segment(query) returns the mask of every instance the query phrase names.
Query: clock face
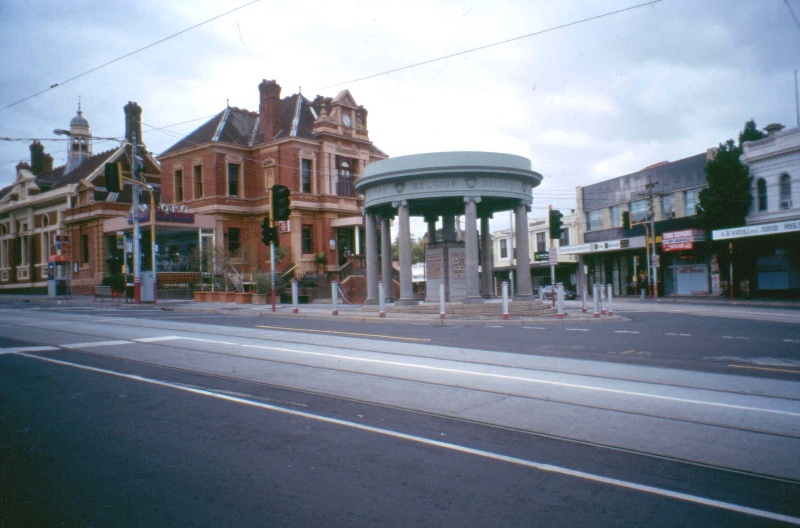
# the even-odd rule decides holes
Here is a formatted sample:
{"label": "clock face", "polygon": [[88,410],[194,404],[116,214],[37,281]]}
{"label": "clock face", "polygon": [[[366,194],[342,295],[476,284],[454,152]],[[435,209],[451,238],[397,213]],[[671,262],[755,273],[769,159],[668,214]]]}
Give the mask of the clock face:
{"label": "clock face", "polygon": [[349,115],[348,114],[344,114],[342,118],[342,122],[345,127],[350,127],[351,125],[351,120]]}

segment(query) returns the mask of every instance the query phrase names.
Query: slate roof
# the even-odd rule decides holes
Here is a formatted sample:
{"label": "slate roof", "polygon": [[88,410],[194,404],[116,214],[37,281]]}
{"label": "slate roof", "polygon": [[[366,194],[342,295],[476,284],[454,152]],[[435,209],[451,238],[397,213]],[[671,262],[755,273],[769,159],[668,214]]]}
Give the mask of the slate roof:
{"label": "slate roof", "polygon": [[[163,152],[158,156],[162,156],[210,143],[226,143],[248,148],[266,142],[259,130],[259,113],[235,107],[228,107]],[[311,102],[299,93],[281,99],[281,129],[275,136],[267,141],[287,137],[302,137],[310,139],[318,139],[313,130],[315,117],[311,109]]]}

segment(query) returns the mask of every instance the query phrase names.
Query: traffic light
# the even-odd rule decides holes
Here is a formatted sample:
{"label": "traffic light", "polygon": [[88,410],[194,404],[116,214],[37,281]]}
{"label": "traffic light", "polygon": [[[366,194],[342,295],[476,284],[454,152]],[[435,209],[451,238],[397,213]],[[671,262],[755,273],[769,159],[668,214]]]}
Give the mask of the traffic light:
{"label": "traffic light", "polygon": [[560,239],[562,231],[563,225],[562,221],[563,215],[559,210],[549,210],[549,223],[550,239]]}
{"label": "traffic light", "polygon": [[261,230],[262,234],[262,241],[265,245],[269,245],[274,242],[275,242],[277,246],[277,230],[270,226],[270,222],[269,217],[265,217],[262,222]]}
{"label": "traffic light", "polygon": [[272,218],[275,221],[284,221],[289,219],[290,213],[290,192],[287,186],[281,185],[273,185],[271,191],[271,196]]}
{"label": "traffic light", "polygon": [[630,212],[628,211],[623,211],[622,214],[622,225],[623,229],[628,230],[632,229],[631,228]]}
{"label": "traffic light", "polygon": [[108,192],[120,193],[122,188],[122,173],[120,163],[105,163],[105,176],[106,188]]}

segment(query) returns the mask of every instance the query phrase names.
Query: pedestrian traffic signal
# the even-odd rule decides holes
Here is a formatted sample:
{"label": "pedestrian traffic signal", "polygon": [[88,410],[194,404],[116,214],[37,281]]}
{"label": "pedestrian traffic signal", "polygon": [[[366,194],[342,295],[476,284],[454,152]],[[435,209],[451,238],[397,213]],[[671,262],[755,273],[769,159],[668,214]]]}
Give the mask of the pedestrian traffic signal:
{"label": "pedestrian traffic signal", "polygon": [[262,242],[268,246],[274,243],[277,247],[278,243],[278,232],[276,227],[271,227],[269,217],[265,217],[262,222],[261,230],[262,234]]}
{"label": "pedestrian traffic signal", "polygon": [[105,163],[105,178],[106,188],[108,192],[120,193],[122,186],[122,173],[120,163]]}
{"label": "pedestrian traffic signal", "polygon": [[562,213],[558,210],[549,210],[549,223],[550,239],[560,239],[563,227],[562,219],[563,217]]}
{"label": "pedestrian traffic signal", "polygon": [[271,196],[272,218],[275,221],[285,221],[289,219],[290,213],[290,192],[287,186],[281,185],[273,185],[271,191]]}
{"label": "pedestrian traffic signal", "polygon": [[632,229],[631,228],[630,212],[628,211],[623,211],[622,214],[622,225],[623,229],[628,230]]}

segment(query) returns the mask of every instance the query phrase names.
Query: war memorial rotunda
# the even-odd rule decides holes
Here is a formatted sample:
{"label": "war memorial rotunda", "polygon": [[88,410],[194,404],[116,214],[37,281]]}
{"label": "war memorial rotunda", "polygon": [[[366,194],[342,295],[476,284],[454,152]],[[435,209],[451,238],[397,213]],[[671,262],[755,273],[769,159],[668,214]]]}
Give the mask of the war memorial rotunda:
{"label": "war memorial rotunda", "polygon": [[[426,301],[438,300],[439,284],[444,283],[446,300],[450,302],[479,302],[492,296],[492,253],[489,220],[495,212],[514,210],[515,216],[515,244],[517,252],[515,299],[528,300],[533,298],[530,265],[527,216],[532,204],[532,189],[541,183],[542,176],[531,170],[531,161],[521,156],[499,153],[466,151],[417,154],[380,160],[365,167],[364,176],[355,183],[356,190],[365,196],[364,209],[366,225],[367,304],[378,304],[379,275],[391,285],[391,219],[398,218],[400,295],[396,301],[398,305],[418,303],[413,294],[410,220],[412,216],[423,217],[428,224],[428,244],[426,248],[427,290]],[[457,241],[455,219],[462,214],[465,218],[463,242]],[[378,222],[381,230],[380,266],[377,245]],[[436,224],[440,220],[443,236],[437,241]],[[478,232],[478,219],[480,219],[480,250]]]}

